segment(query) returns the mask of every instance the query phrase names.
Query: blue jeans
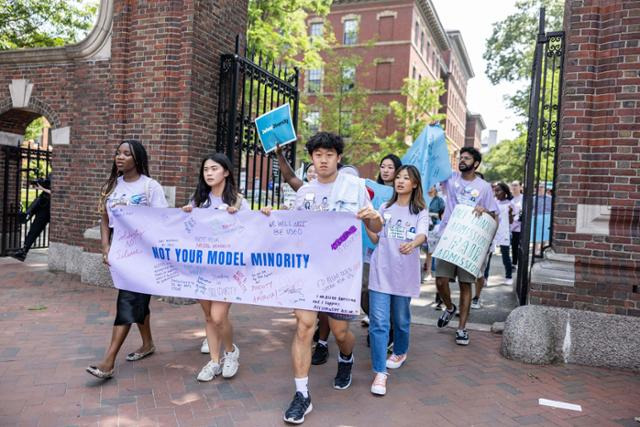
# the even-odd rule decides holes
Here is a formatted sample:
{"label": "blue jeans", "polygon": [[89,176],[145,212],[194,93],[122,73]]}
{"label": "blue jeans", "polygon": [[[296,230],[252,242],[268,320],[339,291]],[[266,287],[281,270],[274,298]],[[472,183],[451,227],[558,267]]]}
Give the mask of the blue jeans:
{"label": "blue jeans", "polygon": [[369,290],[369,313],[370,323],[369,328],[371,355],[373,371],[377,373],[386,373],[387,346],[390,328],[390,317],[393,316],[394,328],[394,336],[393,353],[397,355],[403,355],[407,353],[409,346],[410,324],[411,320],[410,305],[411,297],[406,297],[387,294],[371,290]]}

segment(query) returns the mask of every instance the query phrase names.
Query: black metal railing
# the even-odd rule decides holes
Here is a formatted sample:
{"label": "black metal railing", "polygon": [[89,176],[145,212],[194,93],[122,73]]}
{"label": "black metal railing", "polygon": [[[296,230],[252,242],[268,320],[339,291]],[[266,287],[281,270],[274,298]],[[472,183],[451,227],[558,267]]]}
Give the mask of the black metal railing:
{"label": "black metal railing", "polygon": [[[236,39],[236,53],[222,55],[221,61],[219,103],[217,130],[216,150],[227,154],[233,164],[239,188],[254,209],[267,205],[279,206],[282,198],[280,175],[276,157],[272,154],[266,155],[259,140],[253,121],[261,115],[288,102],[291,106],[293,124],[297,128],[299,105],[299,72],[297,68],[288,68],[266,59],[256,51],[240,55],[239,50],[239,39]],[[295,141],[285,148],[285,156],[291,165],[295,165]]]}
{"label": "black metal railing", "polygon": [[[4,159],[3,166],[2,204],[0,250],[0,256],[5,256],[13,254],[21,248],[33,222],[34,217],[29,218],[28,222],[22,222],[21,218],[34,201],[39,197],[41,193],[34,184],[37,179],[49,176],[51,169],[51,151],[27,147],[18,147],[2,146],[2,150]],[[30,249],[49,247],[49,225],[47,224],[44,230],[40,233]]]}
{"label": "black metal railing", "polygon": [[557,151],[559,146],[559,130],[565,43],[565,32],[545,32],[545,11],[541,8],[539,29],[533,62],[529,103],[529,111],[525,165],[521,238],[518,260],[519,266],[516,287],[520,305],[527,304],[530,275],[533,264],[543,257],[544,250],[551,246],[551,237],[553,233],[553,217],[554,205],[553,200],[556,190]]}

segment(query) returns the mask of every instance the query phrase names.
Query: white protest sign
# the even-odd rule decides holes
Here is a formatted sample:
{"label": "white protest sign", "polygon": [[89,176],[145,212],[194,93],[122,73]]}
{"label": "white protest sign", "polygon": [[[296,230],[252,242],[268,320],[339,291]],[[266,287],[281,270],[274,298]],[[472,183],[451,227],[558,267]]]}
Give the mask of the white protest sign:
{"label": "white protest sign", "polygon": [[473,212],[473,207],[459,204],[454,209],[444,231],[432,256],[452,263],[472,274],[476,277],[480,277],[483,273],[482,268],[491,243],[494,237],[497,226],[496,221],[489,215],[484,213],[478,218]]}
{"label": "white protest sign", "polygon": [[116,287],[140,293],[322,311],[351,315],[359,314],[362,267],[360,222],[354,214],[333,212],[275,211],[268,217],[257,211],[243,211],[233,214],[214,209],[195,209],[190,214],[177,209],[123,206],[112,209],[114,228],[113,239],[109,255],[113,280]]}

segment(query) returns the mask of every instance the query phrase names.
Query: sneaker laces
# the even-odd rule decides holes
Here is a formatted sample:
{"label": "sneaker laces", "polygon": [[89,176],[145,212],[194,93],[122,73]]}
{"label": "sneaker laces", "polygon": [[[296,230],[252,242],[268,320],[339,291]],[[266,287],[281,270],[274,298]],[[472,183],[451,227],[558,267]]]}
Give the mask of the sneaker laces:
{"label": "sneaker laces", "polygon": [[342,361],[338,364],[338,368],[337,377],[340,377],[345,376],[349,374],[351,369],[352,363],[348,362],[342,362]]}
{"label": "sneaker laces", "polygon": [[305,409],[306,402],[305,401],[306,399],[301,392],[296,392],[296,393],[292,402],[287,412],[287,414],[291,414],[291,412],[302,413],[304,413]]}
{"label": "sneaker laces", "polygon": [[403,356],[401,355],[392,354],[389,359],[393,362],[399,362],[403,360]]}
{"label": "sneaker laces", "polygon": [[377,373],[374,379],[374,381],[373,385],[376,386],[381,386],[386,387],[386,385],[387,375],[383,373]]}

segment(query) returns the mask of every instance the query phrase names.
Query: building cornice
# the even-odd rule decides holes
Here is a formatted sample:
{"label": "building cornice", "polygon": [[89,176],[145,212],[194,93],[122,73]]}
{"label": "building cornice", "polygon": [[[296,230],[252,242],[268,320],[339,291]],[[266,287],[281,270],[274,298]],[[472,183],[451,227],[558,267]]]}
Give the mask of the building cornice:
{"label": "building cornice", "polygon": [[75,60],[106,60],[110,58],[110,47],[111,31],[113,19],[114,0],[101,0],[99,8],[99,12],[96,24],[85,39],[77,43],[59,47],[16,49],[0,51],[0,64],[12,64],[66,62],[71,62]]}
{"label": "building cornice", "polygon": [[463,66],[463,69],[466,74],[466,78],[467,80],[475,76],[468,54],[463,40],[461,32],[457,30],[453,30],[451,31],[447,31],[447,35],[452,42],[451,44],[457,56],[460,60]]}
{"label": "building cornice", "polygon": [[423,16],[424,16],[437,44],[441,51],[445,51],[451,48],[450,46],[446,32],[438,16],[434,6],[431,0],[417,0],[415,2]]}

